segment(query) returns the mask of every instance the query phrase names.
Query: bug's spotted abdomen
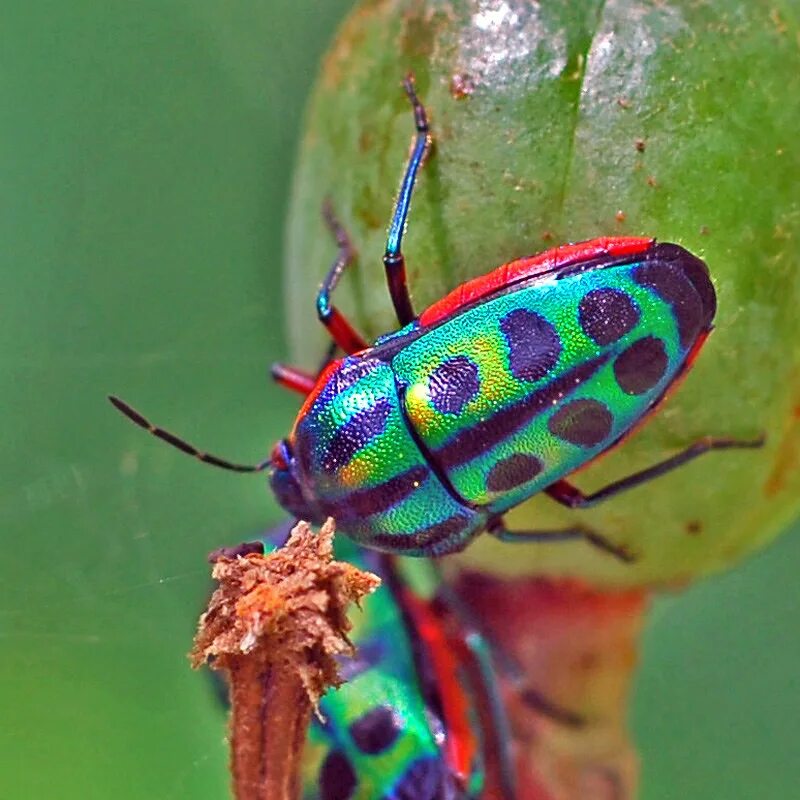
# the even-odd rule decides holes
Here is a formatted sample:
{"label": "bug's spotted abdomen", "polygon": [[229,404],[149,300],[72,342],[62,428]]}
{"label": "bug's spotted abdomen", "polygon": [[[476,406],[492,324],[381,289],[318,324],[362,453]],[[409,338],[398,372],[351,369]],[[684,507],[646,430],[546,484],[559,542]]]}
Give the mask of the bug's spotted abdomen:
{"label": "bug's spotted abdomen", "polygon": [[353,538],[376,548],[411,554],[434,554],[448,551],[457,543],[464,542],[481,529],[485,517],[464,505],[443,486],[413,437],[398,398],[396,383],[390,364],[383,360],[366,355],[350,357],[336,363],[299,416],[291,440],[299,487],[316,519],[333,516],[341,530]]}
{"label": "bug's spotted abdomen", "polygon": [[579,263],[507,286],[459,310],[427,329],[423,328],[391,357],[406,415],[432,468],[466,503],[500,513],[571,472],[616,442],[652,409],[681,372],[694,347],[708,332],[715,310],[715,295],[704,263],[675,244],[652,244],[643,253],[623,259]]}
{"label": "bug's spotted abdomen", "polygon": [[271,482],[286,508],[318,520],[332,515],[344,533],[372,547],[411,555],[439,555],[462,549],[491,519],[574,471],[616,443],[652,410],[691,361],[710,328],[717,304],[705,264],[677,245],[640,240],[596,240],[531,259],[531,271],[506,265],[456,291],[397,332],[380,338],[374,347],[333,363],[321,377],[300,413],[285,451],[276,454]]}

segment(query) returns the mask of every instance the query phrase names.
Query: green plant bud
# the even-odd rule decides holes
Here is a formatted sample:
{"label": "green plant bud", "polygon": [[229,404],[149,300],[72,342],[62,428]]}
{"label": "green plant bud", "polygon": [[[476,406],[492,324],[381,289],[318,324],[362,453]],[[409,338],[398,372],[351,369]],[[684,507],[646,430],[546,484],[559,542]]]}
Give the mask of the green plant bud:
{"label": "green plant bud", "polygon": [[412,203],[405,248],[413,300],[418,311],[464,280],[483,274],[501,263],[560,244],[605,235],[646,235],[678,243],[707,260],[719,295],[716,328],[686,380],[630,440],[574,478],[586,492],[664,459],[705,435],[768,439],[763,449],[711,453],[676,472],[586,511],[569,511],[539,496],[509,514],[509,527],[523,529],[587,525],[634,552],[638,560],[628,566],[581,542],[516,547],[482,536],[458,559],[497,573],[579,577],[607,587],[677,584],[728,565],[771,540],[794,517],[800,504],[800,200],[800,150],[796,145],[800,68],[798,21],[790,8],[735,0],[638,2],[632,0],[535,3],[518,0],[387,0],[360,3],[343,25],[322,67],[309,107],[292,197],[288,235],[288,308],[293,351],[306,365],[317,363],[326,343],[323,329],[311,336],[315,292],[336,251],[319,215],[324,197],[329,197],[359,250],[358,264],[342,278],[335,300],[369,338],[396,328],[381,262],[388,223],[414,124],[400,81],[410,69],[430,115],[435,143]]}

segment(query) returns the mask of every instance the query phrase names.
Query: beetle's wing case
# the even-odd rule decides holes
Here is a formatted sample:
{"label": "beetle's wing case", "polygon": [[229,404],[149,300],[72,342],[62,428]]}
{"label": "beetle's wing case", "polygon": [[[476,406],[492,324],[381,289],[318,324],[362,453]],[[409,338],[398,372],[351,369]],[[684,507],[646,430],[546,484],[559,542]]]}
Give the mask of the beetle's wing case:
{"label": "beetle's wing case", "polygon": [[313,502],[321,517],[334,516],[341,531],[355,539],[375,548],[428,556],[448,551],[480,530],[486,517],[464,506],[440,483],[411,434],[398,397],[395,378],[389,362],[369,356],[369,352],[346,358],[327,371],[319,386],[299,416],[291,439],[303,493]]}
{"label": "beetle's wing case", "polygon": [[303,763],[306,780],[304,798],[337,797],[348,779],[357,787],[357,796],[376,800],[391,794],[413,796],[425,786],[424,777],[438,787],[447,783],[447,764],[437,740],[439,720],[434,720],[426,703],[426,687],[422,682],[415,661],[415,631],[408,627],[391,582],[387,558],[354,545],[345,537],[337,537],[336,556],[378,575],[385,583],[361,614],[355,615],[355,625],[350,635],[358,650],[356,658],[343,661],[342,670],[346,682],[338,689],[327,692],[319,705],[325,722],[313,718]]}
{"label": "beetle's wing case", "polygon": [[[466,503],[500,513],[572,471],[612,445],[646,415],[680,373],[693,347],[709,330],[715,310],[715,295],[704,263],[677,245],[652,243],[638,253],[577,262],[498,289],[432,323],[409,332],[405,344],[392,354],[391,364],[402,393],[405,412],[431,465]],[[420,323],[433,317],[422,312]]]}
{"label": "beetle's wing case", "polygon": [[486,274],[463,283],[422,312],[419,321],[422,326],[433,325],[460,310],[500,291],[504,291],[518,282],[540,280],[556,275],[569,268],[592,269],[593,265],[607,263],[645,252],[654,242],[653,238],[631,237],[602,237],[593,240],[572,244],[561,245],[535,255],[508,262]]}
{"label": "beetle's wing case", "polygon": [[[343,536],[337,540],[336,556],[378,575],[383,582],[381,591],[356,619],[351,637],[359,652],[343,664],[344,686],[327,692],[320,705],[328,725],[312,725],[304,765],[312,775],[320,775],[318,786],[337,798],[343,758],[349,762],[357,776],[357,790],[351,796],[371,800],[394,798],[449,798],[457,800],[480,797],[485,778],[477,689],[457,648],[450,648],[443,622],[434,611],[441,580],[432,561],[424,559],[398,561],[354,545]],[[437,658],[444,648],[449,656],[448,671],[442,672]]]}

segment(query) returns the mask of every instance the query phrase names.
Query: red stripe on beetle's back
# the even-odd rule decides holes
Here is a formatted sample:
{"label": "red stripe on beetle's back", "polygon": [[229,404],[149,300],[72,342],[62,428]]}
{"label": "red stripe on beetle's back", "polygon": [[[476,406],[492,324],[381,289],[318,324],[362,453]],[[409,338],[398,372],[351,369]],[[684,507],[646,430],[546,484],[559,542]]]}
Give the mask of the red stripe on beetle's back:
{"label": "red stripe on beetle's back", "polygon": [[304,418],[308,410],[315,401],[328,382],[332,373],[338,370],[342,366],[343,359],[336,359],[329,363],[316,378],[316,382],[310,393],[306,397],[296,419],[299,420]]}
{"label": "red stripe on beetle's back", "polygon": [[423,311],[419,318],[420,325],[425,326],[436,323],[464,306],[501,289],[511,283],[584,261],[604,256],[622,257],[643,252],[653,244],[654,239],[639,237],[602,237],[585,242],[558,246],[537,255],[520,259],[504,264],[485,275],[465,282]]}
{"label": "red stripe on beetle's back", "polygon": [[446,738],[444,746],[447,763],[457,779],[465,787],[477,750],[477,742],[470,723],[469,710],[469,700],[459,679],[460,662],[456,651],[446,633],[442,622],[428,603],[420,599],[409,589],[402,587],[402,604],[412,619],[416,632],[424,644],[436,673],[437,687],[440,693]]}

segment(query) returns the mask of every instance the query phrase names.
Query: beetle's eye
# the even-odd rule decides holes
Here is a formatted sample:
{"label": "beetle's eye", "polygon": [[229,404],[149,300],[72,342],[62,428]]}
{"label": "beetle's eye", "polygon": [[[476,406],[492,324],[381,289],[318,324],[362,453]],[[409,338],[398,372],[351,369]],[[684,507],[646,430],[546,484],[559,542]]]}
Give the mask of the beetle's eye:
{"label": "beetle's eye", "polygon": [[288,470],[290,453],[287,441],[285,440],[281,440],[275,444],[271,453],[270,460],[273,467],[278,470]]}

